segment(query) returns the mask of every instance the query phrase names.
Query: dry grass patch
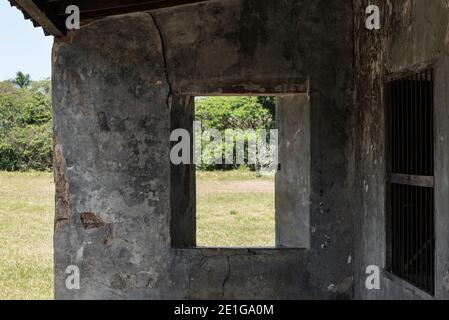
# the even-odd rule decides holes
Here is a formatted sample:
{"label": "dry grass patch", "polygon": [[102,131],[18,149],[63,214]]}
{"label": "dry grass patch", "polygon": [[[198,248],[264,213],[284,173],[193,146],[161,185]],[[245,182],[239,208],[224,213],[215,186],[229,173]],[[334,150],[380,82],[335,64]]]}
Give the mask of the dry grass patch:
{"label": "dry grass patch", "polygon": [[53,299],[53,246],[52,242],[54,207],[54,187],[52,174],[46,173],[8,173],[0,172],[0,299]]}
{"label": "dry grass patch", "polygon": [[256,177],[255,173],[244,171],[233,171],[231,172],[200,172],[197,176],[197,242],[198,246],[215,247],[271,247],[275,246],[274,197],[274,177]]}

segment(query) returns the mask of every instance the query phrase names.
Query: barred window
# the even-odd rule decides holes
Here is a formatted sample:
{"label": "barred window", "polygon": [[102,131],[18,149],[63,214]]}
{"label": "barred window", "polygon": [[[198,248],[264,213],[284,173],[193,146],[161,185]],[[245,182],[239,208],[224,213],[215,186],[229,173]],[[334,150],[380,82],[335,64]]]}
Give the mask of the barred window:
{"label": "barred window", "polygon": [[434,294],[434,253],[435,247],[434,224],[434,167],[433,70],[425,71],[386,83],[387,127],[387,152],[388,156],[387,177],[387,270],[428,293]]}

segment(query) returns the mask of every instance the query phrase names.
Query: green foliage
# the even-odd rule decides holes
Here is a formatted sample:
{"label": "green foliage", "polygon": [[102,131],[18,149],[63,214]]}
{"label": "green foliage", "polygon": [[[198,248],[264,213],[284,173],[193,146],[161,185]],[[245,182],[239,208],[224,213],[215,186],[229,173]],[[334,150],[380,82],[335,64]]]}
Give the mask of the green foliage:
{"label": "green foliage", "polygon": [[25,104],[22,109],[21,116],[18,123],[25,125],[41,125],[47,123],[51,120],[52,116],[51,111],[51,101],[49,96],[44,93],[38,91],[33,93],[32,97],[30,102]]}
{"label": "green foliage", "polygon": [[[235,169],[239,168],[235,160],[233,165],[216,165],[214,162],[216,153],[224,155],[226,150],[234,150],[234,158],[236,154],[236,146],[235,142],[239,140],[247,141],[251,140],[255,143],[258,137],[258,130],[263,129],[273,129],[275,126],[275,114],[276,104],[275,97],[260,97],[250,96],[230,97],[220,96],[218,97],[197,97],[195,103],[195,117],[196,121],[201,121],[203,129],[216,129],[221,132],[223,142],[221,146],[211,144],[209,140],[202,138],[202,158],[203,162],[197,166],[199,170]],[[235,140],[234,142],[225,141],[225,132],[230,129],[235,130]],[[255,165],[248,165],[248,151],[246,145],[244,157],[246,166],[253,170],[255,169]]]}
{"label": "green foliage", "polygon": [[52,166],[51,100],[50,95],[51,89],[49,80],[30,82],[23,86],[18,85],[17,80],[0,82],[0,170],[16,171],[19,170],[49,170]]}
{"label": "green foliage", "polygon": [[12,171],[32,169],[42,171],[47,170],[52,167],[52,135],[51,122],[41,125],[28,125],[24,127],[16,127],[11,130],[2,144],[0,144],[0,167],[4,170]]}
{"label": "green foliage", "polygon": [[218,97],[197,97],[195,104],[195,116],[197,121],[201,121],[204,127],[223,131],[227,129],[260,129],[265,128],[269,129],[274,127],[274,122],[275,102],[273,97],[255,97],[251,96],[239,97],[227,97],[222,96]]}

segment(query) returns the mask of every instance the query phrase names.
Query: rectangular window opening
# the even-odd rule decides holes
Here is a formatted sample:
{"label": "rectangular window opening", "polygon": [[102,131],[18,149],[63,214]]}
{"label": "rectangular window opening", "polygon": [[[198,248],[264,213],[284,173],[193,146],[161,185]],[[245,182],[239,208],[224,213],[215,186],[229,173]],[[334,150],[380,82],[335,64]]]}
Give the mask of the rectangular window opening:
{"label": "rectangular window opening", "polygon": [[306,92],[261,96],[246,94],[241,96],[231,95],[198,96],[188,95],[175,95],[172,102],[170,126],[172,133],[170,139],[171,176],[170,197],[171,208],[170,229],[171,247],[176,248],[252,248],[301,249],[310,248],[310,103]]}
{"label": "rectangular window opening", "polygon": [[425,71],[386,83],[387,127],[387,152],[388,156],[387,179],[387,217],[386,222],[387,244],[387,270],[417,287],[433,295],[434,289],[435,246],[434,223],[434,141],[433,70]]}
{"label": "rectangular window opening", "polygon": [[261,247],[266,248],[275,247],[275,176],[278,169],[276,150],[277,143],[276,96],[208,96],[195,98],[194,104],[195,122],[194,128],[195,142],[194,152],[196,171],[196,244],[200,247]]}

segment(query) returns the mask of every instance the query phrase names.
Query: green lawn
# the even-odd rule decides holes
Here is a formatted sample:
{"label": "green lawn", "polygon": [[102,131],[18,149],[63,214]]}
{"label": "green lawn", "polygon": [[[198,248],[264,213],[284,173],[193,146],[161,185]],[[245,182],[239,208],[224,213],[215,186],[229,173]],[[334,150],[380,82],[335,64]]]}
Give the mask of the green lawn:
{"label": "green lawn", "polygon": [[[50,173],[10,173],[0,172],[0,299],[53,299],[52,258],[52,242],[54,207],[54,189],[53,178]],[[199,172],[197,182],[197,241],[199,246],[220,246],[224,247],[245,246],[274,246],[274,178],[256,178],[254,173],[243,171],[232,172]]]}
{"label": "green lawn", "polygon": [[52,243],[54,200],[54,187],[52,175],[47,173],[2,173],[0,175],[0,299],[49,299],[53,297],[52,257],[53,247]]}
{"label": "green lawn", "polygon": [[200,172],[197,176],[197,246],[228,247],[271,247],[275,246],[274,197],[274,179],[265,177],[256,178],[255,173],[249,172],[236,171],[232,172]]}

